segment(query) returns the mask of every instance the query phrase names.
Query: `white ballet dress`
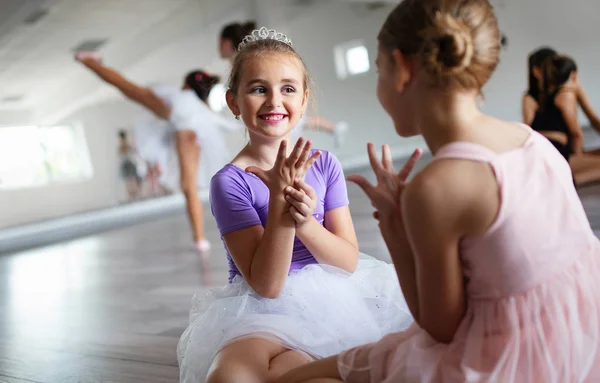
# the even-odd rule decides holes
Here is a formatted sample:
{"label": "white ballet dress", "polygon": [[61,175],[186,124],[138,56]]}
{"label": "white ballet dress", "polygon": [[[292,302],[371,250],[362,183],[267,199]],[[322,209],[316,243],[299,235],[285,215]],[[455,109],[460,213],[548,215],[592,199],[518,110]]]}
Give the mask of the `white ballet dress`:
{"label": "white ballet dress", "polygon": [[232,131],[241,129],[242,125],[213,111],[190,90],[184,90],[162,85],[154,85],[149,88],[171,108],[171,114],[168,120],[147,117],[137,122],[135,126],[135,134],[136,146],[141,156],[148,161],[158,163],[161,168],[160,182],[172,189],[176,189],[179,185],[179,168],[174,135],[176,131],[189,130],[195,132],[200,151],[200,159],[197,179],[199,188],[204,188],[208,186],[210,179],[219,169],[231,159],[223,131]]}

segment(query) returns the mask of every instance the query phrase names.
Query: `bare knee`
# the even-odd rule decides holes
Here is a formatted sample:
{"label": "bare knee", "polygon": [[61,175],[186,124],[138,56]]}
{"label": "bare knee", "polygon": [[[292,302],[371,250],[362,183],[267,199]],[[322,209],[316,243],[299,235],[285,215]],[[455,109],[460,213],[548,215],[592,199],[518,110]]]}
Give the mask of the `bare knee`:
{"label": "bare knee", "polygon": [[182,192],[186,198],[192,197],[193,196],[197,194],[197,187],[195,183],[195,182],[186,179],[182,179],[180,185]]}
{"label": "bare knee", "polygon": [[211,370],[208,375],[206,383],[235,383],[239,382],[258,383],[262,381],[253,370],[250,367],[250,366],[238,363],[228,363],[225,365],[221,365]]}

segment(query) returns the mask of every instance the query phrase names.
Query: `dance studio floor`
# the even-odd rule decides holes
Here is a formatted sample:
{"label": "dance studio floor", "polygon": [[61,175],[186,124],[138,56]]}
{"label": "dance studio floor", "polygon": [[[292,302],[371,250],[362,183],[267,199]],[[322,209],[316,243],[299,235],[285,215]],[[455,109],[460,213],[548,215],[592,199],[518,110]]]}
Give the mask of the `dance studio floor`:
{"label": "dance studio floor", "polygon": [[[175,350],[179,336],[185,328],[192,294],[203,287],[223,285],[227,280],[226,260],[212,216],[206,213],[208,237],[216,245],[205,263],[190,247],[190,231],[184,214],[54,245],[0,257],[0,382],[14,383],[29,382],[57,383],[68,382],[103,382],[128,383],[177,382],[178,370]],[[372,208],[358,188],[352,185],[349,189],[353,217],[362,251],[384,260],[389,259],[375,222],[371,217]],[[581,189],[580,193],[595,230],[600,231],[600,186]]]}

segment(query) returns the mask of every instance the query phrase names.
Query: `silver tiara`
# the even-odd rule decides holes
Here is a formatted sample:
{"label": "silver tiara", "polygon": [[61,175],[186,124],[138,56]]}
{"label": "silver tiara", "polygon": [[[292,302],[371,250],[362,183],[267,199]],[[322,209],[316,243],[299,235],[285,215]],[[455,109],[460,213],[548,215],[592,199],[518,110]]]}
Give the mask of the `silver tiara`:
{"label": "silver tiara", "polygon": [[279,33],[272,29],[268,29],[264,26],[259,29],[253,31],[242,40],[238,47],[238,51],[240,51],[246,47],[250,43],[257,41],[270,39],[282,42],[292,47],[292,42],[284,33]]}

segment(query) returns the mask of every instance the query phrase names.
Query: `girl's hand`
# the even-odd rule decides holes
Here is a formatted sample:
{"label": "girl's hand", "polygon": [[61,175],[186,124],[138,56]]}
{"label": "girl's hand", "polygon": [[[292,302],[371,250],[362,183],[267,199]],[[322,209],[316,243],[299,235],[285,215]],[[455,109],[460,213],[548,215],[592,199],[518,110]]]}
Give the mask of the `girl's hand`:
{"label": "girl's hand", "polygon": [[290,213],[295,221],[297,230],[299,229],[313,217],[317,202],[317,195],[313,188],[301,179],[296,179],[294,187],[290,186],[285,189],[285,196],[286,200],[290,205]]}
{"label": "girl's hand", "polygon": [[401,216],[400,205],[401,207],[401,195],[406,185],[406,181],[408,177],[422,153],[422,149],[416,149],[399,173],[396,173],[392,162],[390,150],[388,145],[383,145],[382,152],[382,161],[378,160],[373,143],[368,143],[368,149],[369,159],[377,179],[377,185],[373,186],[363,177],[359,175],[352,175],[348,177],[348,180],[355,183],[366,193],[375,209],[374,217],[379,220],[383,220],[395,216]]}
{"label": "girl's hand", "polygon": [[284,201],[284,189],[294,184],[295,179],[303,180],[307,171],[322,154],[318,151],[310,155],[312,143],[301,138],[297,142],[289,157],[286,157],[286,153],[287,141],[282,141],[280,145],[278,154],[273,168],[269,170],[264,170],[255,166],[246,167],[246,172],[252,173],[262,180],[269,189],[272,197],[280,198]]}
{"label": "girl's hand", "polygon": [[102,61],[102,57],[100,53],[96,52],[79,52],[75,55],[75,59],[83,64],[88,67],[91,65],[96,64],[100,64]]}

